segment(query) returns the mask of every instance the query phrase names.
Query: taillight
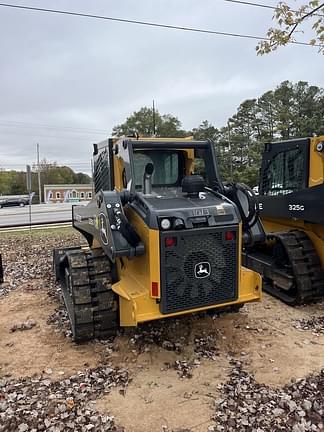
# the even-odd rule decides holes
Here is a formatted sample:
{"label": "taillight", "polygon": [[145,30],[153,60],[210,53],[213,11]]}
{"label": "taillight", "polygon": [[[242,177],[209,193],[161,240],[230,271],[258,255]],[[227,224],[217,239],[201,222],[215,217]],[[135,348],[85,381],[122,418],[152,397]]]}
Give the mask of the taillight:
{"label": "taillight", "polygon": [[235,231],[226,231],[225,234],[225,240],[227,241],[231,241],[235,239]]}
{"label": "taillight", "polygon": [[165,247],[171,247],[176,245],[176,237],[166,237],[165,240]]}
{"label": "taillight", "polygon": [[159,295],[159,291],[158,282],[152,282],[151,287],[151,296],[154,297],[158,297]]}

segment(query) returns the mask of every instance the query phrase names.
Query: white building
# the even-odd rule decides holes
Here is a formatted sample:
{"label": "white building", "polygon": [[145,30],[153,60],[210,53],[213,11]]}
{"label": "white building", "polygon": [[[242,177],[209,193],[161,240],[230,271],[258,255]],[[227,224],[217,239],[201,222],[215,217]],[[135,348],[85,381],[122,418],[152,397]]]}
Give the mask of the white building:
{"label": "white building", "polygon": [[92,199],[93,193],[93,188],[92,184],[54,184],[50,185],[44,185],[44,199],[45,203],[71,202],[88,201]]}

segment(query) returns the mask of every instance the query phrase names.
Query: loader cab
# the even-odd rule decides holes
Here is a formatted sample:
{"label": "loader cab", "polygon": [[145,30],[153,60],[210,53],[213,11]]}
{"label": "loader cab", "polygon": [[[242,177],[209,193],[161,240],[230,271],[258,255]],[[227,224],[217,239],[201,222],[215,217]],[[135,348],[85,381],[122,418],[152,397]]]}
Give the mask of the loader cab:
{"label": "loader cab", "polygon": [[324,219],[322,209],[322,204],[324,189],[324,141],[323,136],[310,138],[296,139],[278,142],[265,143],[260,174],[259,195],[259,199],[261,215],[262,219],[273,220],[283,219],[313,223],[324,223]]}
{"label": "loader cab", "polygon": [[[169,139],[144,139],[139,140],[127,139],[115,142],[110,141],[104,156],[106,167],[110,172],[109,183],[97,182],[96,190],[105,186],[117,190],[128,189],[131,193],[143,192],[143,177],[147,164],[154,166],[151,180],[153,194],[162,194],[174,193],[180,188],[184,177],[190,175],[200,175],[204,178],[206,185],[216,190],[222,190],[223,186],[219,177],[213,145],[212,141],[201,141]],[[108,174],[103,167],[100,172]]]}
{"label": "loader cab", "polygon": [[[149,227],[155,229],[159,228],[159,218],[168,215],[169,217],[180,209],[187,214],[174,219],[181,219],[185,222],[177,226],[191,226],[190,216],[200,218],[201,226],[209,226],[217,222],[214,217],[218,211],[217,220],[225,219],[228,221],[243,220],[244,242],[249,243],[259,240],[263,236],[263,231],[260,226],[255,225],[257,214],[255,210],[256,203],[251,202],[251,193],[242,193],[224,186],[220,178],[213,142],[211,140],[197,141],[189,139],[147,138],[138,139],[126,138],[122,139],[109,139],[100,144],[94,144],[93,176],[96,194],[106,191],[128,192],[133,198],[132,203],[127,207],[134,207]],[[203,217],[199,213],[204,206],[210,206],[212,210],[203,210],[209,213]],[[148,166],[152,173],[145,172]],[[225,203],[224,194],[229,198]],[[251,225],[255,226],[251,232]]]}

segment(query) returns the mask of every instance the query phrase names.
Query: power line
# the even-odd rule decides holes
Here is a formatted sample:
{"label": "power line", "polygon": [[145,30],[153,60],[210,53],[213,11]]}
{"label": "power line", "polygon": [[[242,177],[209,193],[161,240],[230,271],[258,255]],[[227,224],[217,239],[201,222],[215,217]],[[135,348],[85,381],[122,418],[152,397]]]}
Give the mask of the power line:
{"label": "power line", "polygon": [[247,1],[239,0],[223,0],[226,2],[234,3],[244,5],[259,7],[269,9],[274,10],[277,8],[274,6],[272,6],[264,4],[256,3]]}
{"label": "power line", "polygon": [[[264,8],[272,10],[276,10],[277,8],[276,6],[272,6],[270,5],[252,2],[248,1],[240,0],[224,0],[225,2],[236,3],[236,4],[252,6],[257,7]],[[314,13],[311,15],[322,17],[324,17],[324,15],[322,14]],[[293,12],[297,12],[296,10],[292,9],[290,10]],[[322,5],[321,5],[320,8],[324,6]]]}
{"label": "power line", "polygon": [[[110,21],[132,24],[169,29],[179,30],[191,32],[208,34],[241,38],[259,40],[270,41],[270,38],[258,36],[251,35],[217,31],[209,30],[198,28],[189,27],[172,25],[156,23],[152,22],[118,18],[106,16],[87,13],[83,13],[63,10],[43,8],[20,5],[11,4],[5,3],[0,3],[0,6],[5,7],[25,10],[32,11],[42,12],[72,16],[96,19]],[[311,46],[321,46],[316,44],[312,45],[306,42],[289,41],[289,43],[300,45]]]}

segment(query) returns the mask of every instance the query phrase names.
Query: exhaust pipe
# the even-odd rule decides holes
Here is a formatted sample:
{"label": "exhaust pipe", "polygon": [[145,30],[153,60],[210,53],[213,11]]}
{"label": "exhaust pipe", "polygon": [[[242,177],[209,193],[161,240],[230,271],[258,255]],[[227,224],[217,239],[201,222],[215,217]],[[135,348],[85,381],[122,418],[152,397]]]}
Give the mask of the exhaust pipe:
{"label": "exhaust pipe", "polygon": [[143,191],[144,195],[151,195],[152,193],[152,175],[154,171],[154,165],[151,163],[147,163],[145,167],[145,169],[143,177]]}

